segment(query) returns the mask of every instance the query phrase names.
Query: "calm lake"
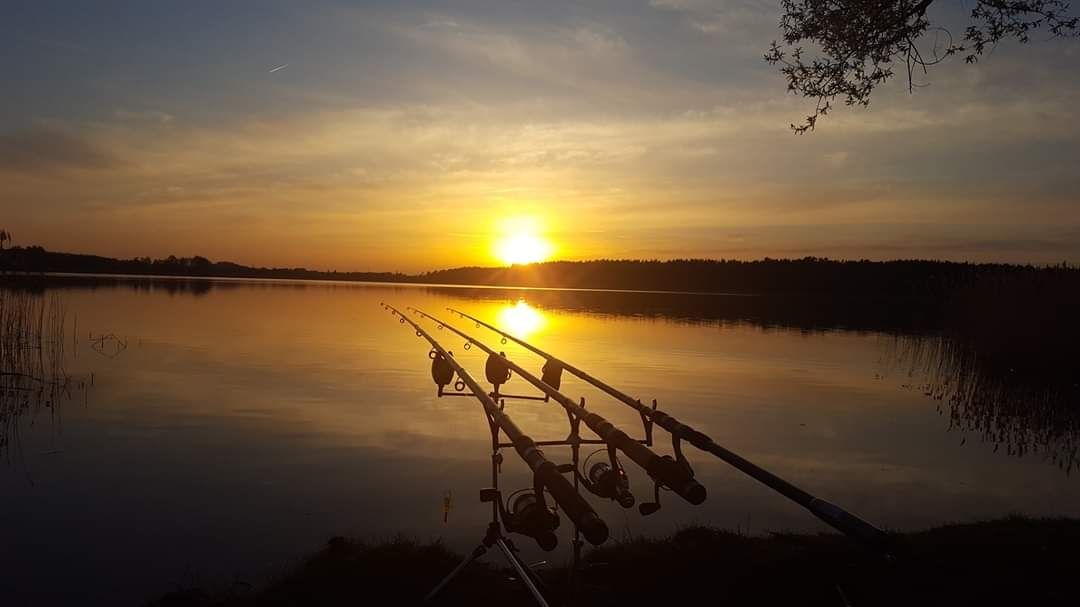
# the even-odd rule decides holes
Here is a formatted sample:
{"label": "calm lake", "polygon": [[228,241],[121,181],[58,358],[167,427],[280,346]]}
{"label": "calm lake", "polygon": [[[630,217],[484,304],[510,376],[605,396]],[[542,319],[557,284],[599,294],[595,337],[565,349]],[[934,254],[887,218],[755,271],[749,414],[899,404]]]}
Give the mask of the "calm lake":
{"label": "calm lake", "polygon": [[[875,315],[873,301],[846,309],[744,296],[611,293],[273,281],[67,278],[29,292],[33,297],[56,298],[65,311],[63,370],[73,381],[68,394],[50,405],[3,409],[5,442],[0,459],[0,605],[136,604],[181,586],[226,584],[235,579],[258,582],[318,548],[331,536],[439,538],[463,552],[480,541],[490,510],[478,501],[478,491],[490,484],[490,437],[480,406],[473,398],[436,398],[426,343],[379,306],[380,301],[423,309],[490,343],[538,374],[542,360],[444,311],[448,305],[493,323],[669,412],[751,461],[884,527],[904,530],[1018,514],[1080,516],[1080,484],[1070,472],[1077,455],[1072,428],[1047,427],[1045,416],[1008,415],[935,396],[934,331],[893,312]],[[709,495],[704,505],[690,506],[671,493],[661,494],[663,509],[649,518],[594,497],[590,500],[611,528],[613,540],[638,534],[663,535],[695,522],[754,532],[826,529],[808,513],[723,463],[686,444],[686,452]],[[568,431],[565,412],[555,403],[510,401],[506,412],[536,440],[563,439]],[[561,389],[637,437],[643,435],[638,413],[567,375]],[[429,322],[426,326],[479,379],[483,378],[484,355]],[[530,485],[527,467],[506,449],[501,486],[508,491]],[[652,486],[630,461],[625,462],[639,502],[651,500]],[[558,549],[543,558],[568,560],[570,527],[564,519]],[[537,393],[515,376],[503,391]],[[657,428],[655,449],[670,454],[669,436]],[[567,448],[544,450],[558,463],[570,461]],[[531,541],[521,538],[530,558],[540,558]],[[444,497],[453,499],[444,523]]]}

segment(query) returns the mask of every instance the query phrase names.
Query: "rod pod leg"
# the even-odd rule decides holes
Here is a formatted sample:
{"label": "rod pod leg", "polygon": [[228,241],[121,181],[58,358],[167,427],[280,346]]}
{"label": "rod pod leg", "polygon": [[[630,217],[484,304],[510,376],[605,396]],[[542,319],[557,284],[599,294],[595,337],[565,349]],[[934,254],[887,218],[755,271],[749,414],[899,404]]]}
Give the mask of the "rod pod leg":
{"label": "rod pod leg", "polygon": [[471,563],[485,554],[491,546],[497,546],[516,572],[520,580],[527,588],[540,607],[549,607],[548,603],[538,588],[527,566],[518,558],[513,549],[502,535],[500,523],[493,520],[489,525],[482,543],[474,549],[472,553],[464,559],[424,598],[424,602],[429,602],[433,599],[461,573]]}
{"label": "rod pod leg", "polygon": [[514,551],[501,536],[496,539],[496,544],[502,551],[506,558],[517,572],[521,581],[525,585],[532,595],[536,602],[541,607],[550,607],[534,581],[533,575],[526,566],[514,552]]}
{"label": "rod pod leg", "polygon": [[451,583],[456,576],[460,573],[472,562],[486,553],[489,547],[483,543],[473,550],[471,554],[466,557],[446,576],[424,597],[424,603],[429,602],[437,596],[445,587]]}

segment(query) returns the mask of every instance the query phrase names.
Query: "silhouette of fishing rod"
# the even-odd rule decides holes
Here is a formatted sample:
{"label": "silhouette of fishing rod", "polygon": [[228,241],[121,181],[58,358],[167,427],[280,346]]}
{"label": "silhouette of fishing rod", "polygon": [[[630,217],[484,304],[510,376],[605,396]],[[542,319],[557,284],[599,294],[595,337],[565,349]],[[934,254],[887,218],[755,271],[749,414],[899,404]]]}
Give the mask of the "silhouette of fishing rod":
{"label": "silhouette of fishing rod", "polygon": [[693,471],[684,458],[674,459],[669,456],[661,456],[652,451],[649,447],[635,440],[601,416],[588,410],[581,404],[576,403],[554,388],[478,340],[433,316],[415,308],[408,308],[416,313],[457,334],[489,355],[486,367],[486,376],[495,386],[494,396],[498,396],[498,387],[509,379],[509,370],[516,373],[566,409],[571,418],[582,421],[604,441],[610,451],[619,450],[646,471],[654,481],[654,502],[640,504],[639,511],[644,515],[652,514],[659,509],[659,491],[662,486],[666,486],[691,504],[701,504],[706,499],[706,489],[693,476]]}
{"label": "silhouette of fishing rod", "polygon": [[[492,397],[488,395],[464,368],[435,339],[416,323],[389,304],[381,304],[400,319],[401,323],[408,323],[417,333],[431,344],[436,360],[444,361],[471,391],[472,395],[481,403],[490,423],[509,438],[515,450],[533,471],[536,502],[544,511],[548,511],[544,498],[544,488],[550,493],[555,501],[590,543],[598,545],[606,541],[609,532],[606,524],[560,472],[558,466],[546,458],[533,439],[523,433]],[[546,543],[554,539],[554,535],[524,533],[538,540],[542,548],[549,550],[555,547]],[[508,530],[526,532],[534,529],[515,529],[508,523]]]}
{"label": "silhouette of fishing rod", "polygon": [[655,399],[650,407],[602,381],[564,361],[482,320],[453,308],[447,308],[450,312],[475,322],[478,329],[482,326],[502,336],[502,343],[511,340],[546,360],[544,371],[545,382],[549,377],[558,387],[563,369],[638,411],[646,427],[647,442],[651,442],[651,429],[653,422],[672,434],[674,451],[679,459],[683,460],[680,441],[685,440],[697,448],[712,454],[803,507],[819,519],[841,532],[858,540],[873,549],[884,552],[889,551],[889,536],[879,528],[838,506],[815,496],[751,462],[718,444],[705,434],[679,421],[667,413],[657,410]]}

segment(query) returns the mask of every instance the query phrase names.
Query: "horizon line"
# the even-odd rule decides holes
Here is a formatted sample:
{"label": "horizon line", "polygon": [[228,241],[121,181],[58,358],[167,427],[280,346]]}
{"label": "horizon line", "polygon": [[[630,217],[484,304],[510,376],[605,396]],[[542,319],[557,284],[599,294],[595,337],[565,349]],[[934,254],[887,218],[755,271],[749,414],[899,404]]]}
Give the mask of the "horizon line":
{"label": "horizon line", "polygon": [[40,245],[16,245],[0,251],[2,253],[13,250],[39,248],[48,253],[92,257],[122,262],[137,261],[148,259],[152,262],[165,261],[172,257],[178,260],[202,258],[213,264],[231,264],[254,270],[284,270],[314,272],[329,274],[393,274],[411,277],[420,277],[429,274],[459,270],[505,270],[556,264],[618,263],[622,262],[645,263],[707,262],[716,263],[745,263],[813,261],[839,263],[910,263],[915,262],[983,266],[1002,266],[1022,268],[1053,268],[1058,267],[1075,268],[1080,267],[1080,262],[1067,260],[1051,263],[958,260],[942,258],[851,258],[805,255],[798,257],[772,257],[768,255],[756,258],[718,257],[631,258],[623,257],[580,259],[554,259],[520,264],[498,265],[463,265],[410,272],[397,270],[354,270],[318,269],[302,266],[279,266],[251,265],[227,259],[216,260],[197,254],[186,258],[171,254],[165,257],[136,256],[127,258],[109,256],[100,254],[50,250]]}

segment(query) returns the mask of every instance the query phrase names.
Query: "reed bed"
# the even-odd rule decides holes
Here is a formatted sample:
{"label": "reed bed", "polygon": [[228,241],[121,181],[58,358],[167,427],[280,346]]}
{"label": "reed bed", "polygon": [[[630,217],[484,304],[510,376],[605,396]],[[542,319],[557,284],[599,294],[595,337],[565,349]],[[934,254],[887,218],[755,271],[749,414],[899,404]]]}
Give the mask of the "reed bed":
{"label": "reed bed", "polygon": [[27,415],[34,417],[46,408],[55,423],[57,413],[56,408],[63,399],[70,397],[72,382],[64,367],[65,333],[66,311],[58,295],[48,296],[14,290],[0,289],[0,456],[9,457],[12,445],[18,442],[20,419]]}
{"label": "reed bed", "polygon": [[984,353],[971,344],[951,336],[894,336],[889,357],[905,368],[907,375],[918,380],[918,386],[925,395],[939,401],[939,412],[948,415],[949,429],[979,435],[982,440],[996,444],[994,450],[1005,449],[1006,453],[1019,457],[1031,454],[1041,454],[1068,474],[1080,466],[1080,388],[1072,374],[1052,376],[1042,366],[1033,370],[1001,364],[1001,352]]}
{"label": "reed bed", "polygon": [[977,351],[983,364],[1000,373],[1019,373],[1032,379],[1039,378],[1052,382],[1064,377],[1080,377],[1080,358],[1075,354],[1080,338],[1080,269],[1064,265],[1044,268],[1018,267],[1005,271],[984,273],[952,288],[945,301],[943,320],[947,333],[961,343]]}

